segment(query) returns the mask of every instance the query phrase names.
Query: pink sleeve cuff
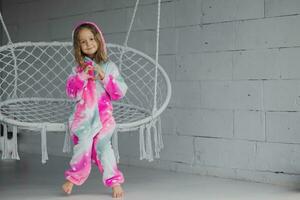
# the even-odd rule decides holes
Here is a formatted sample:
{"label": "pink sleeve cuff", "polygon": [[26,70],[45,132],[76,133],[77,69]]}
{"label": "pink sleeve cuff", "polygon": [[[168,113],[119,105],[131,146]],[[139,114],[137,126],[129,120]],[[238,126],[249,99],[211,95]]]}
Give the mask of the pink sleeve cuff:
{"label": "pink sleeve cuff", "polygon": [[77,98],[78,96],[78,95],[83,88],[85,80],[84,82],[83,78],[82,80],[80,76],[77,75],[73,76],[75,75],[71,76],[70,76],[67,81],[66,86],[66,91],[67,95],[71,98]]}

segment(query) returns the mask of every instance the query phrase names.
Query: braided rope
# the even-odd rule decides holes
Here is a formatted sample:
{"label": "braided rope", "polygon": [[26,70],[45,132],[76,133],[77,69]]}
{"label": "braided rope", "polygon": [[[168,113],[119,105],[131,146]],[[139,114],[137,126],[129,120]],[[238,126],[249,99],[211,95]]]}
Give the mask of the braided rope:
{"label": "braided rope", "polygon": [[131,31],[133,25],[137,10],[139,4],[139,0],[137,0],[135,4],[133,15],[132,14],[130,25],[127,32],[125,40],[123,44],[123,46],[127,47],[128,40],[130,35]]}
{"label": "braided rope", "polygon": [[8,43],[11,44],[12,42],[12,41],[10,37],[9,33],[3,19],[1,12],[0,13],[0,20],[3,28],[5,32],[8,39]]}
{"label": "braided rope", "polygon": [[159,46],[159,39],[160,31],[159,33],[160,25],[160,14],[161,4],[161,0],[158,0],[158,4],[157,19],[156,37],[156,45],[155,62],[155,71],[154,92],[154,100],[152,113],[154,114],[157,108],[157,70],[158,62]]}
{"label": "braided rope", "polygon": [[124,43],[123,44],[124,48],[123,46],[121,54],[120,56],[120,60],[119,58],[120,62],[118,63],[120,63],[119,67],[121,72],[122,70],[122,64],[123,64],[122,62],[124,53],[128,45],[127,46],[129,38],[131,31],[134,21],[137,10],[139,4],[139,0],[137,0],[135,4],[133,15],[132,14],[130,25],[127,32]]}

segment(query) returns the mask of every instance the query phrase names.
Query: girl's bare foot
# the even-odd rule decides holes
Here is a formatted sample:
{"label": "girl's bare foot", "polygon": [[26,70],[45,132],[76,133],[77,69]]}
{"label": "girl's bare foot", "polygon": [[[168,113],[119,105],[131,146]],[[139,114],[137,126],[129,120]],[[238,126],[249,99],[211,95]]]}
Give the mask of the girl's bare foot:
{"label": "girl's bare foot", "polygon": [[73,186],[73,183],[69,181],[66,181],[63,185],[62,187],[63,191],[67,194],[71,194]]}
{"label": "girl's bare foot", "polygon": [[122,185],[116,185],[112,187],[112,192],[113,190],[112,195],[112,197],[115,198],[122,198],[124,196],[124,192],[121,186]]}

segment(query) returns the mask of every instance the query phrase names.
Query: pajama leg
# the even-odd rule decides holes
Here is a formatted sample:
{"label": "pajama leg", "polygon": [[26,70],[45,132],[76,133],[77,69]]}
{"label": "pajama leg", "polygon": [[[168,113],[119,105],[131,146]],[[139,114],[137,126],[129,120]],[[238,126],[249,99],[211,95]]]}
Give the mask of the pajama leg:
{"label": "pajama leg", "polygon": [[88,177],[90,173],[91,167],[91,154],[92,148],[93,138],[87,138],[89,137],[79,139],[76,135],[73,135],[74,148],[73,151],[73,156],[70,162],[70,166],[71,168],[65,172],[65,178],[71,182],[76,185],[80,185],[84,183]]}
{"label": "pajama leg", "polygon": [[[115,185],[120,184],[124,182],[124,178],[122,173],[118,170],[115,156],[111,144],[111,138],[115,128],[115,122],[114,120],[110,120],[110,122],[104,123],[102,129],[101,129],[99,134],[94,138],[94,145],[93,145],[97,154],[96,159],[96,163],[101,172],[103,169],[103,181],[104,185],[108,187],[112,187]],[[99,157],[101,163],[97,162],[97,161]]]}
{"label": "pajama leg", "polygon": [[93,163],[97,165],[98,169],[102,174],[103,172],[103,168],[100,160],[99,159],[97,152],[96,143],[97,140],[98,142],[98,138],[99,134],[98,134],[94,137],[93,141],[92,154],[91,158]]}

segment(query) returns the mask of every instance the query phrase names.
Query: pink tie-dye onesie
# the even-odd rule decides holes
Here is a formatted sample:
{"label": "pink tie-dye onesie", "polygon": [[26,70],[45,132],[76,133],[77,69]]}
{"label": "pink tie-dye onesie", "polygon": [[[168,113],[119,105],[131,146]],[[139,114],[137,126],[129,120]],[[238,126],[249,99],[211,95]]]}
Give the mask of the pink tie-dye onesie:
{"label": "pink tie-dye onesie", "polygon": [[[74,74],[69,76],[66,86],[66,91],[68,96],[77,100],[74,111],[69,118],[69,125],[74,144],[73,152],[73,156],[70,162],[70,169],[65,172],[65,178],[75,184],[80,185],[84,183],[90,173],[91,167],[91,161],[96,164],[101,172],[103,172],[103,182],[105,186],[110,187],[124,182],[123,174],[118,170],[114,153],[111,144],[111,137],[116,126],[116,123],[112,114],[113,109],[111,100],[118,100],[124,97],[127,90],[127,86],[120,75],[118,69],[114,63],[110,61],[100,64],[105,73],[105,77],[102,81],[88,78],[93,75],[93,70],[91,70],[87,73],[84,72],[80,66],[76,67]],[[95,64],[92,60],[85,58],[86,65],[94,66]]]}

